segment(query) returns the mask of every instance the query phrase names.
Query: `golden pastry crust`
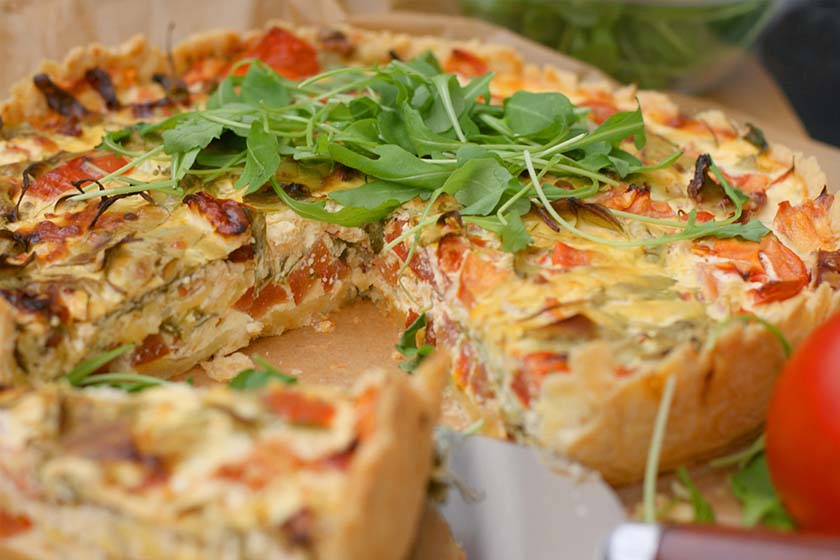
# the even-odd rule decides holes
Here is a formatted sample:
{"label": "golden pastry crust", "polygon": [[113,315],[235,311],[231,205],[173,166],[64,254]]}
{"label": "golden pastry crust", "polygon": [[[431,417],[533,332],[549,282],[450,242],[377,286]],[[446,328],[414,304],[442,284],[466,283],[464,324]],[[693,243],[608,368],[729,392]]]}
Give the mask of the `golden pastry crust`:
{"label": "golden pastry crust", "polygon": [[[401,377],[391,378],[401,389],[388,395],[379,403],[379,417],[384,425],[360,452],[352,468],[351,476],[355,482],[347,487],[347,495],[334,538],[325,543],[320,553],[322,557],[338,559],[403,558],[407,555],[416,533],[427,491],[426,483],[429,479],[432,465],[429,459],[434,455],[432,432],[438,417],[440,398],[449,368],[449,357],[443,352],[439,352],[422,364],[412,380]],[[394,516],[395,512],[411,512],[411,515]]]}
{"label": "golden pastry crust", "polygon": [[[118,47],[108,47],[97,43],[73,49],[62,62],[45,61],[35,73],[46,73],[59,85],[71,85],[83,79],[85,72],[91,68],[101,67],[116,72],[130,71],[132,80],[141,83],[149,83],[154,73],[166,71],[166,58],[161,52],[149,46],[148,42],[140,35],[136,35]],[[14,127],[29,121],[38,121],[50,112],[45,99],[34,85],[31,78],[26,78],[11,86],[10,97],[0,105],[0,115],[5,127]],[[96,102],[95,97],[85,100]]]}
{"label": "golden pastry crust", "polygon": [[[660,469],[667,470],[722,453],[754,436],[764,421],[767,404],[777,375],[786,359],[780,341],[762,325],[737,321],[730,325],[699,352],[687,345],[675,351],[655,369],[616,383],[609,354],[601,345],[593,345],[574,357],[570,375],[552,377],[545,383],[532,420],[534,439],[547,448],[567,450],[570,457],[597,470],[611,483],[620,484],[636,482],[644,470],[647,452],[665,381],[672,375],[677,380],[661,454]],[[840,309],[840,294],[825,286],[776,305],[774,324],[787,334],[792,344],[798,344],[812,328]]]}
{"label": "golden pastry crust", "polygon": [[[139,461],[117,436],[98,435],[104,442],[93,442],[82,432],[52,434],[54,399],[60,399],[75,422],[85,423],[84,415],[108,419],[108,407],[129,412],[131,396],[103,393],[90,398],[83,412],[72,401],[81,397],[65,388],[46,388],[37,393],[24,390],[2,395],[8,429],[4,436],[11,447],[20,447],[19,437],[36,437],[46,449],[54,445],[72,447],[71,458],[42,462],[34,446],[17,456],[1,455],[12,451],[0,449],[0,464],[8,475],[0,483],[0,519],[26,520],[26,526],[10,532],[0,531],[0,551],[10,551],[35,560],[63,557],[152,560],[313,558],[326,560],[406,557],[422,513],[433,458],[432,431],[438,415],[441,388],[446,377],[448,358],[441,352],[419,368],[416,377],[380,375],[364,378],[351,398],[360,413],[347,417],[342,398],[330,393],[315,393],[316,398],[330,398],[337,411],[333,422],[359,422],[358,426],[331,426],[329,435],[309,427],[293,436],[295,450],[327,445],[323,437],[337,438],[337,444],[344,445],[346,430],[360,430],[360,443],[351,445],[348,460],[329,454],[326,461],[349,461],[349,467],[301,466],[302,474],[279,469],[269,480],[271,463],[248,472],[258,456],[246,457],[242,467],[232,467],[217,455],[211,440],[229,432],[216,407],[251,425],[256,445],[278,445],[285,433],[282,427],[260,425],[271,420],[254,411],[258,402],[249,395],[226,394],[220,389],[160,389],[139,398],[156,406],[162,402],[160,424],[147,433],[141,411],[130,411],[130,429],[144,463],[135,468],[161,469],[149,458],[177,452],[178,447],[204,442],[179,462],[154,472],[154,477],[172,477],[171,502],[161,502],[153,514],[140,500],[121,500],[117,493],[110,497],[109,485],[120,486],[119,477],[131,477],[133,462]],[[217,465],[206,482],[211,494],[189,495],[184,488],[194,481],[175,481],[184,468],[195,476],[209,476],[195,466],[206,460]],[[179,415],[188,412],[196,421],[207,422],[207,434],[180,434],[169,430],[183,425]],[[260,505],[260,497],[232,487],[241,479],[247,484],[260,484],[255,493],[272,493],[272,502]],[[297,513],[281,514],[281,527],[268,522],[291,500]],[[85,490],[71,499],[72,480],[88,480]],[[242,508],[238,518],[224,515],[214,508]],[[370,412],[363,408],[368,390],[376,403]],[[116,416],[113,429],[118,434],[128,416]],[[234,501],[225,501],[218,477],[232,486],[224,490]],[[105,478],[117,476],[118,482],[107,482],[93,475],[100,468]],[[273,388],[259,396],[269,402],[279,389]],[[23,473],[21,464],[34,464],[37,473]],[[29,487],[16,482],[32,475]],[[37,489],[44,497],[28,493],[24,488]],[[112,460],[127,459],[118,470]],[[172,390],[182,394],[169,396],[161,392]],[[178,514],[192,499],[194,506]],[[242,440],[229,439],[230,446],[240,444]],[[288,460],[280,454],[271,461]],[[253,515],[248,503],[255,502]],[[281,479],[296,477],[292,483]]]}

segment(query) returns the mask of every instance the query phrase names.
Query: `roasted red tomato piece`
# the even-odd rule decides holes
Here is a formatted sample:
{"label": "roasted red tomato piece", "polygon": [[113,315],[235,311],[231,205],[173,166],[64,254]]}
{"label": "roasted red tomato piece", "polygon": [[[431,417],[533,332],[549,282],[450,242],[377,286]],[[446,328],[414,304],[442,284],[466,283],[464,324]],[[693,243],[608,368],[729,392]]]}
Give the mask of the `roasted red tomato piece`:
{"label": "roasted red tomato piece", "polygon": [[797,206],[792,206],[789,201],[782,201],[778,206],[778,211],[773,224],[779,232],[786,238],[801,252],[808,253],[819,249],[832,250],[835,244],[835,235],[832,229],[829,213],[834,201],[834,194],[823,193],[814,200],[809,200]]}
{"label": "roasted red tomato piece", "polygon": [[272,411],[288,422],[294,424],[318,427],[329,427],[335,414],[335,408],[329,402],[294,391],[284,390],[272,392],[265,396],[265,402]]}
{"label": "roasted red tomato piece", "polygon": [[652,200],[649,187],[630,185],[626,187],[619,187],[610,191],[600,198],[598,202],[609,208],[629,212],[635,214],[658,218],[666,218],[675,216],[675,212],[666,201]]}
{"label": "roasted red tomato piece", "polygon": [[29,530],[33,525],[31,520],[26,516],[22,514],[18,514],[10,513],[0,510],[0,539],[13,536]]}
{"label": "roasted red tomato piece", "polygon": [[444,64],[444,71],[452,73],[456,73],[466,77],[476,77],[484,75],[488,72],[488,68],[487,64],[483,59],[472,53],[466,50],[454,48],[450,56]]}
{"label": "roasted red tomato piece", "polygon": [[523,358],[521,369],[515,372],[514,377],[511,383],[511,388],[524,406],[530,406],[531,400],[538,396],[542,383],[546,376],[550,374],[568,371],[567,355],[547,351],[531,353]]}
{"label": "roasted red tomato piece", "polygon": [[601,124],[610,117],[618,112],[618,109],[611,103],[604,101],[588,100],[580,103],[579,107],[586,107],[590,109],[590,113],[589,117],[597,124]]}
{"label": "roasted red tomato piece", "polygon": [[[252,47],[243,55],[241,59],[256,58],[267,64],[279,74],[290,79],[297,80],[311,76],[321,71],[317,53],[313,46],[285,29],[274,27],[268,31],[258,43]],[[244,67],[237,71],[237,75],[244,75],[247,71]]]}
{"label": "roasted red tomato piece", "polygon": [[74,189],[73,183],[87,179],[98,179],[126,165],[129,161],[124,157],[106,152],[95,152],[69,160],[45,173],[31,183],[26,193],[27,196],[34,196],[44,199],[51,199],[69,190]]}
{"label": "roasted red tomato piece", "polygon": [[[771,234],[764,237],[760,243],[735,239],[707,240],[695,245],[692,249],[696,254],[716,256],[727,262],[714,263],[714,268],[738,274],[747,281],[764,284],[752,291],[756,303],[766,303],[788,299],[799,293],[808,283],[810,278],[807,268],[798,256],[780,242],[776,236]],[[709,282],[714,281],[710,275]]]}
{"label": "roasted red tomato piece", "polygon": [[505,271],[499,269],[496,265],[475,253],[468,253],[464,261],[460,276],[460,282],[458,292],[458,298],[469,308],[473,306],[484,296],[488,294],[501,284],[505,282],[508,277]]}
{"label": "roasted red tomato piece", "polygon": [[577,249],[558,241],[555,244],[549,257],[541,259],[541,264],[548,265],[564,269],[572,268],[578,266],[583,266],[591,264],[591,253],[588,251]]}

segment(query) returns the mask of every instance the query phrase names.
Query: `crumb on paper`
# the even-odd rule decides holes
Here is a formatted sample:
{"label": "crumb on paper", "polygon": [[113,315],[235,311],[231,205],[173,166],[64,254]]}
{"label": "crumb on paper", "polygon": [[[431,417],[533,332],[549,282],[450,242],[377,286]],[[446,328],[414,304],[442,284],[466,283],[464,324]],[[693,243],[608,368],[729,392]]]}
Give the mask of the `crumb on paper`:
{"label": "crumb on paper", "polygon": [[297,377],[298,377],[303,374],[303,371],[301,369],[297,368],[294,368],[289,371],[289,374],[294,376]]}
{"label": "crumb on paper", "polygon": [[208,361],[200,362],[200,367],[204,370],[208,377],[218,382],[226,382],[233,378],[241,371],[254,367],[253,361],[247,356],[240,352],[235,352],[229,355],[216,357]]}
{"label": "crumb on paper", "polygon": [[335,322],[330,319],[325,319],[316,323],[313,327],[316,332],[321,333],[330,333],[334,331],[336,327]]}
{"label": "crumb on paper", "polygon": [[400,352],[396,351],[392,352],[391,357],[394,361],[402,361],[403,357],[403,356]]}

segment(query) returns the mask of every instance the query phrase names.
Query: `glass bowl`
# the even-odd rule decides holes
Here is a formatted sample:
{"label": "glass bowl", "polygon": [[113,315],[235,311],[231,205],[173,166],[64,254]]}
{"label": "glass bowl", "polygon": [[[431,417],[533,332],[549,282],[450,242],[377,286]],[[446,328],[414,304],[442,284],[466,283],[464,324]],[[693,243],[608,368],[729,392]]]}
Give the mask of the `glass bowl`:
{"label": "glass bowl", "polygon": [[770,18],[775,2],[769,0],[460,0],[463,12],[507,27],[525,36],[598,67],[622,82],[634,82],[645,88],[679,90],[697,92],[712,87],[732,69]]}

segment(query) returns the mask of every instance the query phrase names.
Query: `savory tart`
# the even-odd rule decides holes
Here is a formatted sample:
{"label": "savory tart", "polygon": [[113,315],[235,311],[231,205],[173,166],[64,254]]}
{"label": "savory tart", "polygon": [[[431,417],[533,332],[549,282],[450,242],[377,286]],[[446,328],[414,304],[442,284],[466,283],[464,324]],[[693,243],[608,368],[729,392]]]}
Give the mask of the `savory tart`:
{"label": "savory tart", "polygon": [[221,386],[198,388],[176,382],[130,394],[113,388],[76,389],[65,383],[4,390],[0,395],[0,472],[0,551],[17,552],[28,558],[179,559],[404,558],[409,551],[423,508],[433,459],[432,438],[446,368],[441,355],[423,365],[416,376],[370,374],[361,378],[353,390],[345,392],[326,387],[284,386],[280,381],[249,392]]}
{"label": "savory tart", "polygon": [[9,383],[39,383],[57,379],[90,354],[132,343],[134,350],[113,362],[118,369],[160,376],[186,370],[198,361],[235,351],[255,337],[295,327],[355,297],[371,297],[408,315],[415,363],[435,344],[456,355],[452,379],[468,404],[497,433],[541,446],[597,469],[615,483],[640,478],[664,382],[674,376],[677,388],[661,461],[664,469],[720,450],[754,433],[762,422],[769,391],[784,356],[780,336],[795,344],[838,306],[838,207],[815,160],[766,142],[760,131],[713,110],[688,116],[662,94],[580,81],[561,70],[528,66],[506,48],[352,29],[294,29],[280,24],[242,36],[229,32],[200,36],[162,54],[136,38],[117,51],[95,46],[73,52],[62,65],[46,64],[34,78],[18,85],[2,110],[0,188],[3,219],[1,295],[6,330],[0,375]]}

